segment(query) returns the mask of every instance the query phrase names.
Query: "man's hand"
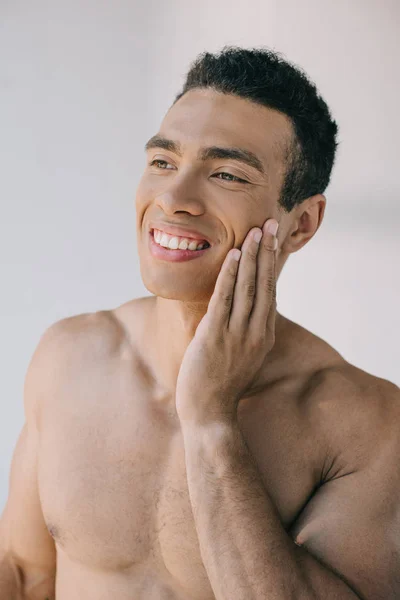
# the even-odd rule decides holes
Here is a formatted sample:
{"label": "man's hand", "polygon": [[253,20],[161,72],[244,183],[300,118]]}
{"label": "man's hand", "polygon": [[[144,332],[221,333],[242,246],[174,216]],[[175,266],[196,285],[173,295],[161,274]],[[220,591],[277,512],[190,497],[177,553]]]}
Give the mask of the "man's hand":
{"label": "man's hand", "polygon": [[[259,228],[252,228],[244,240],[241,250],[235,249],[228,252],[217,279],[214,291],[209,303],[207,312],[199,324],[194,337],[186,350],[178,376],[176,394],[176,407],[180,421],[202,423],[224,421],[234,422],[237,415],[237,407],[240,399],[246,391],[250,389],[275,341],[276,295],[276,253],[277,241],[273,232],[277,230],[278,223],[272,218],[265,222],[262,232]],[[256,232],[263,234],[259,243],[252,238]],[[233,257],[237,252],[238,260]]]}

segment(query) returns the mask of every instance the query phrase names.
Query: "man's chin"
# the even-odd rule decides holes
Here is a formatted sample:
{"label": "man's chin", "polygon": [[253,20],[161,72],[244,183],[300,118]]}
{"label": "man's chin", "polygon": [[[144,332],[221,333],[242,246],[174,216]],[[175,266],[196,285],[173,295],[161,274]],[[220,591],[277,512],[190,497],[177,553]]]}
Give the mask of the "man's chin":
{"label": "man's chin", "polygon": [[149,292],[155,296],[171,300],[175,300],[188,303],[191,302],[195,303],[199,302],[208,304],[214,288],[211,289],[195,287],[188,282],[188,285],[184,285],[181,280],[179,284],[173,285],[169,282],[163,284],[159,281],[147,281],[143,280],[144,285]]}

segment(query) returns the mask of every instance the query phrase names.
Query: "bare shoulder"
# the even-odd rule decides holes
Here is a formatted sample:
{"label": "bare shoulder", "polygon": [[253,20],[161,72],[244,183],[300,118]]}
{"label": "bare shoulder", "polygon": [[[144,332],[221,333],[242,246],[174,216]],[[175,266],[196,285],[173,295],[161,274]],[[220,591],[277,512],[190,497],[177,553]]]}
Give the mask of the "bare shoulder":
{"label": "bare shoulder", "polygon": [[131,356],[133,345],[133,337],[128,323],[141,322],[143,313],[142,305],[145,298],[139,298],[130,301],[114,309],[78,314],[61,319],[50,325],[41,336],[30,361],[28,373],[43,371],[44,367],[56,369],[58,374],[63,370],[71,374],[79,370],[90,368],[94,364],[99,364],[110,359]]}
{"label": "bare shoulder", "polygon": [[339,415],[346,415],[348,419],[353,415],[364,419],[366,424],[373,416],[388,419],[398,414],[400,410],[400,388],[391,381],[373,375],[345,361],[341,361],[317,371],[313,375],[310,380],[308,393],[309,407],[317,418],[334,412]]}
{"label": "bare shoulder", "polygon": [[346,361],[329,343],[297,324],[286,319],[289,324],[290,339],[295,341],[291,344],[296,348],[294,355],[289,355],[289,359],[297,366],[297,371],[303,375],[301,378],[304,382],[299,399],[303,406],[309,418],[314,419],[321,425],[340,420],[342,429],[346,430],[354,424],[352,418],[356,419],[360,427],[363,425],[376,427],[379,422],[390,421],[394,418],[398,418],[400,407],[400,388],[389,380],[375,376]]}
{"label": "bare shoulder", "polygon": [[61,319],[47,327],[41,336],[31,357],[26,374],[24,386],[24,405],[27,412],[36,408],[41,398],[48,396],[66,385],[84,371],[89,371],[91,366],[98,365],[112,357],[129,343],[126,337],[124,329],[111,310],[103,310],[98,312],[78,314]]}
{"label": "bare shoulder", "polygon": [[289,352],[289,361],[296,366],[301,384],[296,395],[296,401],[303,424],[318,442],[324,464],[323,472],[328,476],[341,476],[346,472],[363,468],[368,461],[374,461],[379,452],[400,452],[400,388],[389,380],[375,376],[346,361],[329,343],[297,324],[286,319],[285,324],[294,353]]}
{"label": "bare shoulder", "polygon": [[90,313],[84,313],[64,318],[50,325],[43,333],[36,350],[49,353],[56,352],[67,353],[72,350],[76,359],[87,359],[110,355],[126,340],[124,329],[112,310],[103,310]]}
{"label": "bare shoulder", "polygon": [[350,470],[362,468],[373,461],[381,452],[392,451],[397,453],[400,449],[400,388],[388,380],[377,377],[343,360],[315,372],[309,381],[308,390],[304,400],[304,412],[312,427],[326,443],[326,466],[330,468],[335,464],[335,472],[331,476],[339,476]]}

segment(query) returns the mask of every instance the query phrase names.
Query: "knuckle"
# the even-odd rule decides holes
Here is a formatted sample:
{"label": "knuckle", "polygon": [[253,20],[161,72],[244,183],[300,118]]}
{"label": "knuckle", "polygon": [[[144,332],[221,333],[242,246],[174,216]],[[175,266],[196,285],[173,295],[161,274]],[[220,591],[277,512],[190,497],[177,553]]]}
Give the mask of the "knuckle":
{"label": "knuckle", "polygon": [[248,343],[248,348],[250,353],[256,353],[265,346],[265,341],[263,336],[258,333],[260,332],[256,332],[250,339]]}
{"label": "knuckle", "polygon": [[224,307],[230,307],[232,302],[233,295],[230,293],[224,293],[221,298],[221,301]]}
{"label": "knuckle", "polygon": [[255,350],[258,348],[263,348],[265,345],[266,339],[266,331],[264,331],[262,327],[258,326],[260,325],[254,321],[251,326],[249,331],[250,333],[250,349]]}
{"label": "knuckle", "polygon": [[271,275],[264,280],[263,285],[264,289],[270,294],[274,294],[275,286],[275,282],[273,277]]}
{"label": "knuckle", "polygon": [[275,254],[274,246],[274,242],[272,242],[269,240],[265,240],[263,246],[265,250],[273,255]]}
{"label": "knuckle", "polygon": [[248,247],[247,253],[250,259],[255,260],[256,260],[258,253],[258,244],[256,248],[255,249],[252,245]]}
{"label": "knuckle", "polygon": [[263,337],[260,333],[259,331],[255,332],[254,333],[254,334],[250,336],[249,343],[250,349],[254,350],[258,348],[262,345]]}
{"label": "knuckle", "polygon": [[255,295],[256,287],[255,282],[249,281],[251,282],[245,282],[243,285],[244,291],[246,296],[248,297],[252,297]]}
{"label": "knuckle", "polygon": [[234,276],[236,272],[236,265],[234,263],[237,261],[230,261],[229,265],[228,266],[228,270],[227,268],[228,273],[232,276]]}

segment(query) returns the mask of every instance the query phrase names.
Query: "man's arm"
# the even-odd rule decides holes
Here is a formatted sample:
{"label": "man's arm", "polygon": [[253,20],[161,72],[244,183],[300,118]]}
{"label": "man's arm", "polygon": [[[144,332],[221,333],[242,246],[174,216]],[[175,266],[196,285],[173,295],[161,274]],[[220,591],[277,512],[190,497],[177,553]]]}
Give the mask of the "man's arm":
{"label": "man's arm", "polygon": [[365,397],[353,400],[362,412],[356,411],[346,422],[346,413],[334,414],[337,407],[333,402],[329,410],[324,407],[312,419],[324,419],[324,428],[337,430],[337,439],[347,440],[347,447],[338,450],[340,464],[348,451],[350,460],[358,462],[358,470],[337,475],[322,486],[307,505],[295,525],[297,546],[283,527],[275,507],[239,430],[231,425],[193,426],[183,429],[189,490],[203,561],[217,600],[237,599],[302,600],[394,600],[400,597],[400,476],[398,465],[400,450],[400,401],[398,388],[389,384],[385,398],[378,399],[372,408]]}
{"label": "man's arm", "polygon": [[0,521],[0,600],[53,600],[55,596],[56,552],[54,542],[47,529],[42,512],[38,488],[38,471],[39,421],[40,407],[46,386],[44,380],[54,349],[54,345],[60,325],[57,323],[49,328],[42,337],[33,355],[26,374],[24,392],[25,422],[14,452],[10,471],[8,499]]}

